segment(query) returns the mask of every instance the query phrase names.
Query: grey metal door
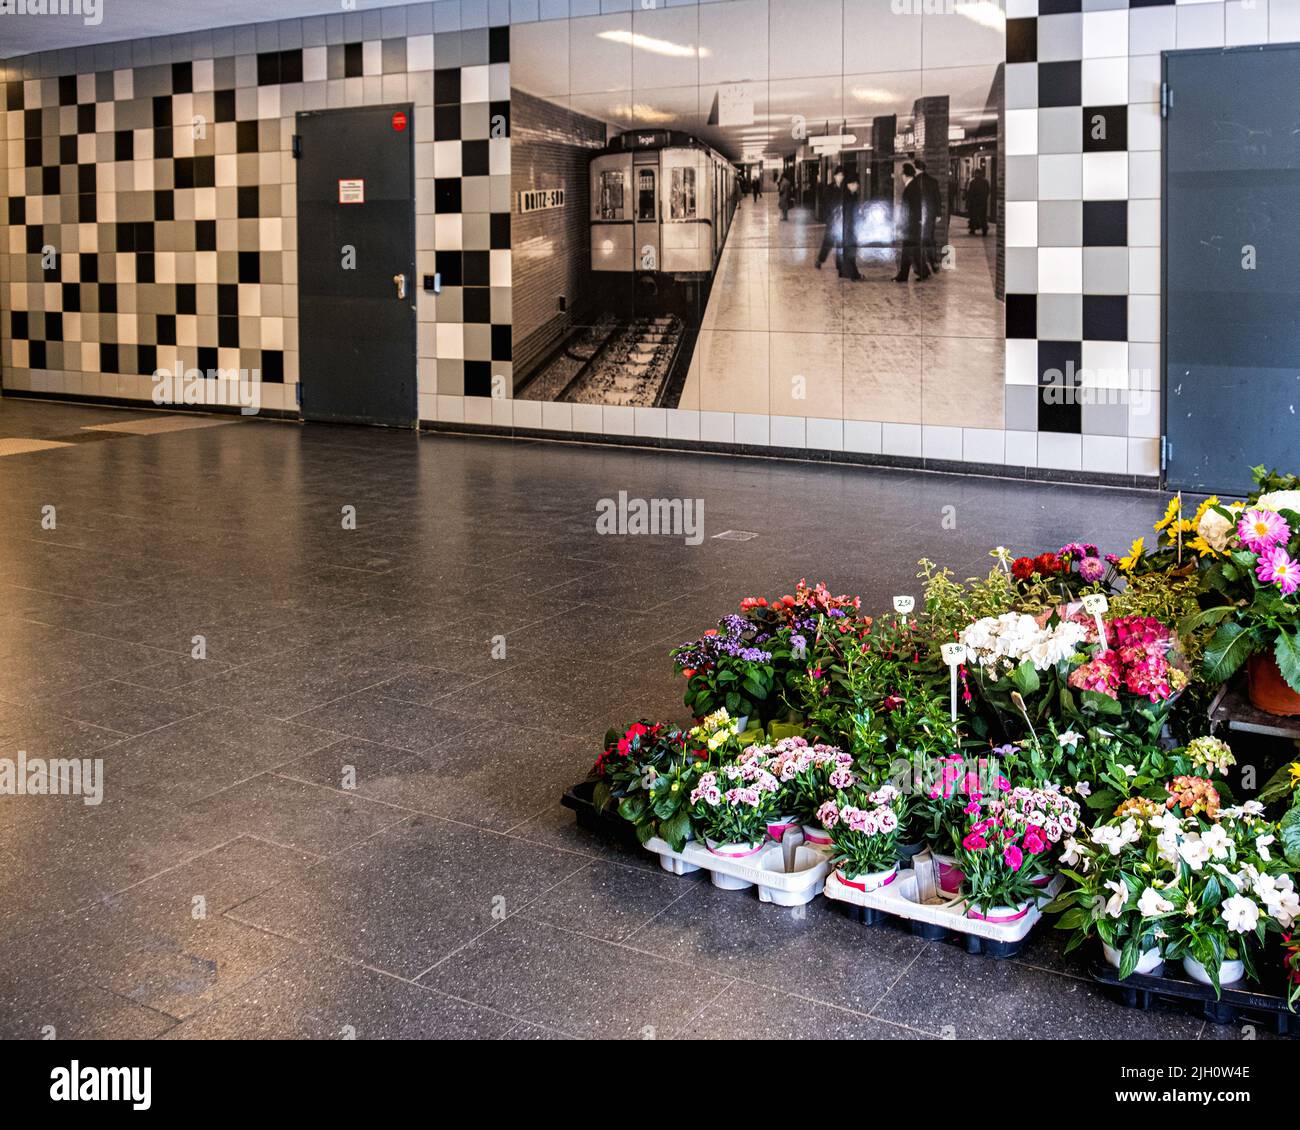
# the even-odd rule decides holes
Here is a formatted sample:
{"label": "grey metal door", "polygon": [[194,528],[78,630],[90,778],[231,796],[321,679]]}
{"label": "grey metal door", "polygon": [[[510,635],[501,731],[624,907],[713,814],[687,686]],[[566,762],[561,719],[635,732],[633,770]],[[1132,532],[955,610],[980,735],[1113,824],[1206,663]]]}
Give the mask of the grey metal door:
{"label": "grey metal door", "polygon": [[1300,433],[1300,153],[1299,45],[1165,53],[1164,66],[1166,114],[1164,136],[1164,360],[1166,475],[1170,487],[1238,495],[1250,485],[1249,465],[1260,463],[1292,470]]}
{"label": "grey metal door", "polygon": [[299,113],[297,117],[300,335],[302,412],[308,420],[412,426],[417,418],[416,374],[415,223],[411,109],[409,105]]}

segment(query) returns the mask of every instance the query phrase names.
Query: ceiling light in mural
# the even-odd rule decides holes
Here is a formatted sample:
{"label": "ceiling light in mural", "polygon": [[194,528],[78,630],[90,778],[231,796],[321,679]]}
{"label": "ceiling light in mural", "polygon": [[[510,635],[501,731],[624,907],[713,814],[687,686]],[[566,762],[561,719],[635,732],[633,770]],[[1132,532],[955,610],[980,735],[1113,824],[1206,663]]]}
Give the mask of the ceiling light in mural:
{"label": "ceiling light in mural", "polygon": [[617,117],[630,119],[645,124],[663,124],[678,121],[679,115],[657,109],[647,104],[638,103],[633,105],[623,104],[618,104],[611,107],[611,112]]}
{"label": "ceiling light in mural", "polygon": [[890,104],[901,99],[896,97],[893,93],[883,88],[853,87],[851,91],[852,96],[859,101],[871,104]]}
{"label": "ceiling light in mural", "polygon": [[683,58],[707,57],[710,53],[706,48],[676,43],[621,29],[615,29],[598,32],[598,38],[617,43],[624,44],[652,53],[670,57]]}
{"label": "ceiling light in mural", "polygon": [[1005,14],[998,5],[987,0],[973,0],[973,2],[960,2],[955,5],[955,12],[983,27],[1000,32],[1005,32]]}

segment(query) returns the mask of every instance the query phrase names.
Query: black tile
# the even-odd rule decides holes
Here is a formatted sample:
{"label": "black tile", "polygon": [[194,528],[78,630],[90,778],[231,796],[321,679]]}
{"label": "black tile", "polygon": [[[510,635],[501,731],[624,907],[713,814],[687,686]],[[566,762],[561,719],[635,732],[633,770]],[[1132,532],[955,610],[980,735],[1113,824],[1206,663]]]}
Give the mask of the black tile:
{"label": "black tile", "polygon": [[195,166],[193,157],[181,157],[174,160],[174,187],[178,190],[191,189],[195,188]]}
{"label": "black tile", "polygon": [[1088,340],[1126,341],[1128,337],[1128,324],[1127,320],[1128,298],[1123,295],[1083,295],[1083,339]]}
{"label": "black tile", "polygon": [[87,134],[96,132],[96,119],[97,115],[95,103],[88,103],[77,106],[77,128],[79,134]]}
{"label": "black tile", "polygon": [[197,314],[196,303],[196,284],[177,283],[175,287],[175,308],[177,313],[181,315],[193,315]]}
{"label": "black tile", "polygon": [[139,375],[150,376],[158,372],[157,348],[152,345],[140,344],[138,348],[136,370]]}
{"label": "black tile", "polygon": [[96,196],[92,194],[83,194],[78,197],[78,220],[82,223],[94,223],[97,219],[97,213]]}
{"label": "black tile", "polygon": [[111,343],[100,343],[99,351],[100,355],[99,367],[101,372],[108,373],[117,373],[121,372],[119,357],[119,348],[117,344]]}
{"label": "black tile", "polygon": [[1127,125],[1128,109],[1126,105],[1082,107],[1083,125],[1082,144],[1084,152],[1124,151],[1127,147]]}
{"label": "black tile", "polygon": [[258,151],[259,145],[259,125],[257,121],[242,121],[237,123],[236,136],[237,153],[254,153]]}
{"label": "black tile", "polygon": [[162,159],[171,158],[174,154],[174,134],[171,127],[156,127],[154,131],[154,159]]}
{"label": "black tile", "polygon": [[1128,201],[1083,201],[1083,246],[1126,246],[1128,241],[1127,227]]}
{"label": "black tile", "polygon": [[217,312],[219,316],[227,316],[234,317],[239,315],[238,286],[234,284],[217,284]]}
{"label": "black tile", "polygon": [[172,94],[193,94],[193,64],[189,61],[172,63]]}
{"label": "black tile", "polygon": [[127,223],[120,223],[116,225],[106,225],[106,229],[115,231],[115,250],[120,253],[135,251],[135,230],[134,225]]}
{"label": "black tile", "polygon": [[63,342],[63,317],[61,312],[45,311],[43,335],[46,341],[53,342]]}
{"label": "black tile", "polygon": [[59,76],[58,83],[58,101],[60,106],[75,106],[78,100],[77,95],[77,77],[73,75]]}
{"label": "black tile", "polygon": [[42,195],[53,196],[60,195],[61,187],[60,166],[47,166],[42,168]]}
{"label": "black tile", "polygon": [[461,143],[462,176],[487,176],[489,172],[489,144],[487,140],[468,140]]}
{"label": "black tile", "polygon": [[215,220],[200,220],[195,223],[196,251],[211,252],[217,250],[217,226]]}
{"label": "black tile", "polygon": [[176,345],[176,316],[172,314],[158,314],[156,318],[156,336],[158,345]]}
{"label": "black tile", "polygon": [[1037,69],[1039,100],[1039,106],[1045,108],[1081,105],[1081,61],[1040,62]]}
{"label": "black tile", "polygon": [[1082,11],[1082,0],[1038,0],[1038,16],[1078,13]]}
{"label": "black tile", "polygon": [[467,287],[486,287],[490,285],[490,253],[486,251],[463,251],[463,284]]}
{"label": "black tile", "polygon": [[175,220],[174,195],[174,190],[163,189],[154,191],[154,220],[159,221],[171,221]]}
{"label": "black tile", "polygon": [[1006,59],[1008,64],[1021,63],[1034,63],[1037,59],[1037,21],[1033,18],[1006,19]]}
{"label": "black tile", "polygon": [[78,135],[62,135],[59,140],[59,160],[61,165],[73,165],[77,164],[78,148]]}
{"label": "black tile", "polygon": [[42,255],[45,244],[44,225],[27,225],[26,230],[26,253],[30,255]]}
{"label": "black tile", "polygon": [[28,168],[40,168],[43,163],[43,149],[41,137],[28,134],[24,141],[24,165]]}
{"label": "black tile", "polygon": [[136,282],[143,284],[153,284],[156,280],[155,257],[153,253],[138,253],[136,257]]}
{"label": "black tile", "polygon": [[77,168],[78,192],[86,194],[97,192],[97,173],[96,166],[92,164],[79,164]]}
{"label": "black tile", "polygon": [[215,187],[215,155],[204,155],[194,157],[194,176],[196,188],[206,188]]}
{"label": "black tile", "polygon": [[480,286],[466,286],[463,291],[463,322],[468,323],[490,323],[491,319],[490,312],[491,298],[489,288]]}
{"label": "black tile", "polygon": [[259,214],[259,186],[254,185],[250,186],[242,186],[237,189],[237,218],[257,218]]}
{"label": "black tile", "polygon": [[234,90],[219,90],[214,93],[214,116],[216,123],[236,122],[236,98]]}
{"label": "black tile", "polygon": [[158,127],[165,126],[169,127],[173,125],[173,104],[170,96],[162,95],[153,97],[152,105],[153,126]]}
{"label": "black tile", "polygon": [[24,84],[20,81],[11,81],[6,84],[6,111],[22,111],[24,107]]}
{"label": "black tile", "polygon": [[512,360],[512,326],[508,324],[498,324],[492,326],[491,335],[491,346],[492,360],[506,362]]}
{"label": "black tile", "polygon": [[1082,366],[1082,342],[1038,341],[1038,427],[1040,431],[1079,433],[1081,429],[1081,402],[1078,394],[1080,370]]}
{"label": "black tile", "polygon": [[510,29],[508,25],[489,27],[489,63],[508,63],[510,59]]}
{"label": "black tile", "polygon": [[441,277],[443,287],[463,285],[463,269],[462,252],[456,251],[440,251],[436,251],[436,266],[437,272]]}
{"label": "black tile", "polygon": [[303,79],[303,53],[301,49],[294,49],[281,52],[280,61],[280,80],[282,84],[302,83]]}
{"label": "black tile", "polygon": [[116,283],[99,283],[99,308],[101,313],[118,313],[118,289]]}
{"label": "black tile", "polygon": [[490,125],[491,136],[497,138],[510,136],[510,103],[506,101],[495,101],[489,103]]}
{"label": "black tile", "polygon": [[349,43],[344,45],[344,78],[362,77],[364,73],[364,55],[362,43]]}
{"label": "black tile", "polygon": [[240,344],[239,321],[238,317],[218,317],[218,348],[238,348]]}
{"label": "black tile", "polygon": [[61,288],[62,293],[61,300],[61,306],[64,312],[81,312],[81,294],[80,285],[76,283],[62,283]]}
{"label": "black tile", "polygon": [[10,311],[10,335],[15,340],[27,340],[30,333],[30,315],[28,311]]}
{"label": "black tile", "polygon": [[281,64],[281,52],[261,52],[257,57],[257,79],[258,85],[276,85],[280,84]]}
{"label": "black tile", "polygon": [[261,354],[261,378],[264,383],[284,384],[284,356],[282,351],[262,349]]}
{"label": "black tile", "polygon": [[461,76],[459,68],[439,68],[434,70],[434,95],[435,105],[459,105],[461,101]]}
{"label": "black tile", "polygon": [[25,224],[26,214],[25,197],[10,197],[8,201],[8,221],[10,225],[20,226]]}
{"label": "black tile", "polygon": [[461,109],[459,105],[450,105],[434,107],[434,134],[435,140],[443,141],[450,140],[459,140],[461,133]]}
{"label": "black tile", "polygon": [[197,368],[205,374],[218,370],[218,351],[216,346],[199,346],[196,351],[197,363]]}
{"label": "black tile", "polygon": [[439,213],[458,213],[462,211],[462,183],[460,177],[444,177],[435,179],[435,191],[434,195],[435,211]]}
{"label": "black tile", "polygon": [[130,130],[117,130],[114,136],[114,160],[119,161],[129,161],[134,159],[134,133]]}
{"label": "black tile", "polygon": [[33,369],[43,370],[47,368],[47,347],[45,341],[29,341],[29,355],[28,366]]}
{"label": "black tile", "polygon": [[1037,334],[1036,294],[1006,294],[1006,338],[1035,338]]}
{"label": "black tile", "polygon": [[511,242],[511,217],[509,213],[493,213],[490,218],[490,248],[510,250]]}
{"label": "black tile", "polygon": [[79,276],[82,283],[97,283],[99,278],[98,265],[98,254],[93,252],[80,252],[79,257]]}
{"label": "black tile", "polygon": [[491,363],[484,361],[464,361],[464,396],[490,397],[492,393],[492,376]]}
{"label": "black tile", "polygon": [[254,284],[260,282],[260,254],[256,252],[242,252],[238,252],[238,277],[240,283]]}

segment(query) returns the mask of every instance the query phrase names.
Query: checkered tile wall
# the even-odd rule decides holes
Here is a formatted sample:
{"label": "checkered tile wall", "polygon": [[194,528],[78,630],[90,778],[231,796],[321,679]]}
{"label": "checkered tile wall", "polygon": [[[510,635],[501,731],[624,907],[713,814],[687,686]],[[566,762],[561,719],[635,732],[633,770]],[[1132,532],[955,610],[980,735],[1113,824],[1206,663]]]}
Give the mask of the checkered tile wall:
{"label": "checkered tile wall", "polygon": [[418,295],[421,415],[430,417],[437,394],[488,395],[493,373],[510,375],[510,209],[508,27],[437,28],[433,5],[288,21],[30,57],[11,62],[2,73],[7,239],[0,247],[0,329],[5,388],[145,400],[159,368],[260,370],[265,408],[296,411],[298,367],[296,170],[290,147],[296,111],[410,102],[415,108],[418,273],[442,275],[442,292]]}

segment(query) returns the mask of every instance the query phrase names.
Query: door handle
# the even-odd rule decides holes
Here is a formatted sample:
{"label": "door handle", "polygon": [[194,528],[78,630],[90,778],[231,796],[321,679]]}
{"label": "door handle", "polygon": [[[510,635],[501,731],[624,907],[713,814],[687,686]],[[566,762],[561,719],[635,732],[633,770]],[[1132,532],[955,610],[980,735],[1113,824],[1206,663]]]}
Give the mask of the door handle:
{"label": "door handle", "polygon": [[404,300],[406,297],[407,281],[405,273],[394,274],[392,281],[396,289],[396,295],[399,300]]}

